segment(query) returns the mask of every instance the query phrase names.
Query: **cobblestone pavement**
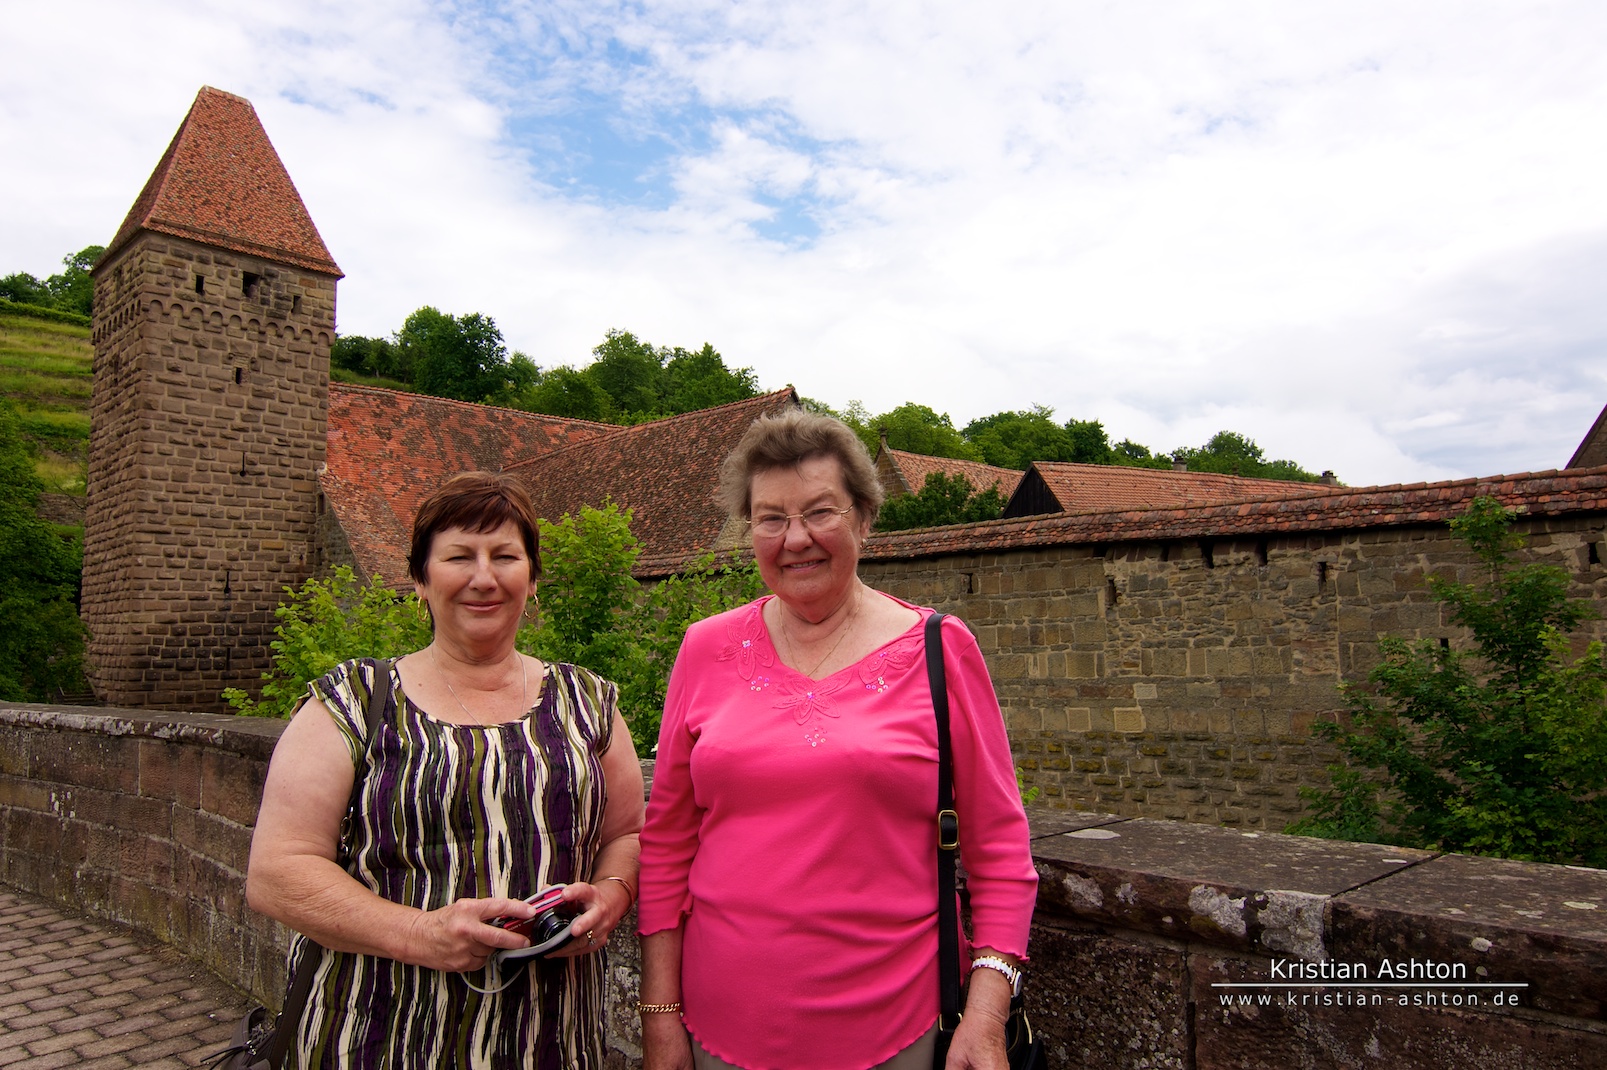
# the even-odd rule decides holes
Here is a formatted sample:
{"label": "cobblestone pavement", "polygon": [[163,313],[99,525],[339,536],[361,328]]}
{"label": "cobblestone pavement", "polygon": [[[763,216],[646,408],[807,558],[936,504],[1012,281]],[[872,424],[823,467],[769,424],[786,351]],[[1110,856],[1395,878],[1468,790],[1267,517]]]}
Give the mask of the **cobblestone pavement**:
{"label": "cobblestone pavement", "polygon": [[195,1067],[229,1041],[234,1025],[249,1009],[242,996],[176,952],[120,926],[75,916],[50,903],[0,884],[0,1068],[7,1070],[43,1070],[61,1067],[89,1070],[134,1067],[167,1068]]}

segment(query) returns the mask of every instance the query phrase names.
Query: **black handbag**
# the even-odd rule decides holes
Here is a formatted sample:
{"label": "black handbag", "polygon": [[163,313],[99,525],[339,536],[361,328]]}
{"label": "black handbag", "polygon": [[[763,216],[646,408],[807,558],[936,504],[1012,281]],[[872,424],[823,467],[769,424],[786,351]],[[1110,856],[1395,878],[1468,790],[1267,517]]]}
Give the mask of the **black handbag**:
{"label": "black handbag", "polygon": [[[281,1011],[274,1017],[265,1006],[255,1006],[237,1025],[229,1045],[206,1059],[212,1070],[280,1070],[299,1026],[324,948],[309,938],[295,964]],[[365,713],[366,732],[365,747],[371,749],[377,727],[391,698],[393,660],[373,659],[375,685],[371,691]],[[345,856],[367,766],[355,778],[340,836],[340,852]]]}
{"label": "black handbag", "polygon": [[[926,622],[924,635],[926,664],[935,713],[939,747],[937,885],[938,901],[940,1014],[934,1052],[934,1070],[943,1070],[952,1037],[960,1019],[959,941],[956,903],[955,868],[959,845],[959,823],[953,800],[948,698],[940,629],[944,614],[933,613]],[[1018,984],[1012,995],[1005,1031],[1006,1053],[1011,1070],[1046,1070],[1046,1059],[1041,1039],[1034,1034],[1024,1008],[1024,985]]]}

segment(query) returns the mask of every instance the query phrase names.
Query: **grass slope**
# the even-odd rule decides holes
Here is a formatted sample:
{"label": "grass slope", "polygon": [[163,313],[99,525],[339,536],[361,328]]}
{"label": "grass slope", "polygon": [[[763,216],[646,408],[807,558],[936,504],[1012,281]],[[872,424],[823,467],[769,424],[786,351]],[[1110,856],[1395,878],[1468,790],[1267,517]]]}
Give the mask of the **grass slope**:
{"label": "grass slope", "polygon": [[83,495],[85,488],[90,420],[89,413],[93,361],[90,328],[27,315],[0,304],[0,393],[17,411],[25,440],[35,447],[36,468],[50,492]]}

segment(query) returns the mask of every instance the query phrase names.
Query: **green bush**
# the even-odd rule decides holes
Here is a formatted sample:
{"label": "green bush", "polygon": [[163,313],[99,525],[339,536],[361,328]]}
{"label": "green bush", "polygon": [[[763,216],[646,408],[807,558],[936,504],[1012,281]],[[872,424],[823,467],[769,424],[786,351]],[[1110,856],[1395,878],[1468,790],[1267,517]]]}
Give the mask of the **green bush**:
{"label": "green bush", "polygon": [[64,533],[39,518],[36,509],[44,487],[35,471],[34,459],[20,433],[20,422],[10,403],[0,399],[0,619],[6,623],[0,629],[0,700],[47,701],[84,687],[83,671],[84,631],[78,616],[78,602],[82,555],[81,539],[76,531]]}
{"label": "green bush", "polygon": [[1338,746],[1342,756],[1327,791],[1303,790],[1314,814],[1290,827],[1289,832],[1539,861],[1607,866],[1607,668],[1600,643],[1592,642],[1577,659],[1568,637],[1593,611],[1586,602],[1568,597],[1569,574],[1558,566],[1515,564],[1511,554],[1523,544],[1510,529],[1511,515],[1493,499],[1479,498],[1450,526],[1484,564],[1485,578],[1475,585],[1430,579],[1432,595],[1449,607],[1449,617],[1471,633],[1470,649],[1457,649],[1430,639],[1413,644],[1391,636],[1380,642],[1384,661],[1369,675],[1370,689],[1346,687],[1350,722],[1321,722],[1315,732]]}
{"label": "green bush", "polygon": [[431,635],[414,594],[400,595],[382,584],[379,575],[360,586],[351,567],[337,566],[327,578],[310,578],[298,589],[285,588],[289,599],[274,611],[279,620],[271,647],[275,651],[270,669],[264,673],[260,700],[237,688],[226,689],[222,697],[241,713],[252,716],[289,717],[306,693],[308,684],[345,660],[363,656],[395,658],[429,644]]}

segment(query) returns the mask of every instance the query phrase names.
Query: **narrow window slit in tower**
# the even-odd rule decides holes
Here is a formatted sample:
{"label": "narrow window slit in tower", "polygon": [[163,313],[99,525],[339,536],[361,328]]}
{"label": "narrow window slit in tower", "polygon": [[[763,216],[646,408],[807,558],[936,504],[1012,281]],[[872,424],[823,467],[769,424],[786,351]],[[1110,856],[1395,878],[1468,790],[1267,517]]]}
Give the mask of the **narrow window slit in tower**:
{"label": "narrow window slit in tower", "polygon": [[242,287],[243,295],[248,298],[255,298],[257,297],[261,276],[255,273],[249,272],[243,272]]}
{"label": "narrow window slit in tower", "polygon": [[1200,553],[1205,568],[1210,569],[1214,569],[1214,553],[1212,544],[1208,541],[1200,541],[1199,546]]}
{"label": "narrow window slit in tower", "polygon": [[1316,574],[1319,587],[1325,586],[1328,578],[1328,563],[1324,561],[1319,561],[1316,566],[1317,570]]}
{"label": "narrow window slit in tower", "polygon": [[1268,564],[1268,542],[1265,540],[1259,540],[1256,545],[1256,556],[1258,565],[1265,566]]}
{"label": "narrow window slit in tower", "polygon": [[1114,578],[1107,576],[1105,584],[1105,603],[1107,610],[1116,606],[1119,600],[1119,593]]}
{"label": "narrow window slit in tower", "polygon": [[1598,543],[1594,542],[1589,542],[1587,546],[1588,563],[1592,565],[1598,565],[1602,562]]}
{"label": "narrow window slit in tower", "polygon": [[292,306],[291,310],[293,314],[300,314],[301,310],[301,295],[293,295],[292,300]]}
{"label": "narrow window slit in tower", "polygon": [[198,274],[195,277],[194,289],[196,294],[200,295],[204,295],[204,280],[202,276]]}
{"label": "narrow window slit in tower", "polygon": [[1449,650],[1449,641],[1448,637],[1441,637],[1439,640],[1439,645],[1442,650]]}
{"label": "narrow window slit in tower", "polygon": [[237,366],[234,370],[234,380],[236,385],[242,385],[243,377],[242,369]]}

